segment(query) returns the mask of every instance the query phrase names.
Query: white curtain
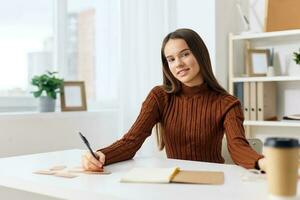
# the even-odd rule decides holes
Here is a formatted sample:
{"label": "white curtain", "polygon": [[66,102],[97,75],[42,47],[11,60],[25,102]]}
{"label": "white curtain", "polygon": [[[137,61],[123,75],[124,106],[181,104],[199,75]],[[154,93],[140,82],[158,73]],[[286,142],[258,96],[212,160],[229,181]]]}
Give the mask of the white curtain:
{"label": "white curtain", "polygon": [[[175,27],[175,23],[176,1],[172,0],[97,0],[96,33],[96,56],[97,70],[96,74],[97,80],[97,95],[100,102],[102,98],[101,106],[114,107],[119,110],[119,118],[114,122],[119,128],[118,138],[128,131],[138,115],[143,101],[149,92],[154,86],[162,84],[162,67],[160,57],[160,50],[162,41],[165,35]],[[152,155],[158,151],[154,142],[154,134],[143,145],[139,155]]]}
{"label": "white curtain", "polygon": [[[164,37],[173,27],[173,14],[170,10],[170,4],[173,4],[177,1],[161,0],[123,0],[121,3],[121,28],[122,38],[121,49],[120,85],[120,114],[121,118],[120,123],[121,131],[120,136],[127,132],[137,117],[143,101],[151,89],[156,85],[162,84],[162,66],[160,58],[160,50],[162,41]],[[138,154],[144,156],[153,155],[157,150],[154,140],[154,133],[144,144]]]}
{"label": "white curtain", "polygon": [[118,105],[119,93],[118,87],[121,64],[121,23],[120,25],[121,19],[120,4],[121,0],[95,0],[97,6],[96,19],[96,45],[95,43],[96,53],[95,57],[97,66],[96,69],[96,78],[97,98],[100,103],[102,108],[108,107],[111,108],[111,107],[116,108],[116,105]]}

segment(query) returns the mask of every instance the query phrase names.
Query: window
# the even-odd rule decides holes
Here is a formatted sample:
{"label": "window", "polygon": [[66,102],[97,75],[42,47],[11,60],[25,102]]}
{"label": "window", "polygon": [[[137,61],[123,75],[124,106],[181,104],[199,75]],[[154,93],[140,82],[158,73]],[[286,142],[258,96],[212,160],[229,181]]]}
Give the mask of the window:
{"label": "window", "polygon": [[30,84],[31,79],[34,75],[41,74],[48,70],[53,71],[58,71],[60,76],[66,80],[71,81],[85,81],[88,104],[88,109],[107,107],[117,107],[118,97],[118,79],[120,34],[119,33],[119,10],[119,0],[108,1],[104,4],[98,1],[58,0],[45,0],[41,1],[33,0],[20,1],[16,0],[7,1],[1,0],[0,15],[0,51],[2,59],[0,61],[0,112],[7,111],[15,111],[36,110],[36,102],[30,92],[33,88]]}
{"label": "window", "polygon": [[98,1],[91,1],[69,0],[67,8],[67,43],[67,58],[68,56],[67,69],[70,71],[65,75],[66,79],[70,79],[85,80],[86,93],[88,101],[88,108],[94,108],[117,107],[118,105],[119,92],[118,87],[119,83],[118,80],[120,68],[120,62],[121,58],[120,53],[120,40],[121,36],[120,25],[120,0]]}
{"label": "window", "polygon": [[29,89],[29,82],[33,74],[39,73],[45,70],[50,69],[53,65],[52,53],[53,29],[53,5],[52,0],[46,0],[42,1],[30,0],[23,1],[15,0],[7,1],[1,0],[0,15],[0,44],[0,52],[1,56],[0,63],[0,97],[25,96],[30,96]]}

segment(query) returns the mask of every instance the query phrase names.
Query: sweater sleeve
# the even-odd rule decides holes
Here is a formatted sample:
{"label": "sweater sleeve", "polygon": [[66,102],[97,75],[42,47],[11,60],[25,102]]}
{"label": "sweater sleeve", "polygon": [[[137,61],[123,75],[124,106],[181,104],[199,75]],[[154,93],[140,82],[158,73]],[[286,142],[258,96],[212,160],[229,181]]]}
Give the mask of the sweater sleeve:
{"label": "sweater sleeve", "polygon": [[159,122],[160,116],[160,112],[158,98],[156,93],[159,88],[158,86],[151,90],[151,91],[144,102],[143,102],[141,110],[135,122],[130,129],[122,138],[111,145],[105,148],[97,150],[105,154],[105,165],[106,165],[126,160],[133,158],[136,153],[143,143],[147,137],[151,135],[152,129],[155,124]]}
{"label": "sweater sleeve", "polygon": [[225,115],[224,122],[224,126],[226,134],[228,149],[235,164],[242,166],[248,169],[255,168],[255,165],[258,160],[264,156],[259,154],[254,150],[251,147],[245,137],[245,133],[243,125],[244,117],[240,103],[237,99],[231,103],[227,108]]}

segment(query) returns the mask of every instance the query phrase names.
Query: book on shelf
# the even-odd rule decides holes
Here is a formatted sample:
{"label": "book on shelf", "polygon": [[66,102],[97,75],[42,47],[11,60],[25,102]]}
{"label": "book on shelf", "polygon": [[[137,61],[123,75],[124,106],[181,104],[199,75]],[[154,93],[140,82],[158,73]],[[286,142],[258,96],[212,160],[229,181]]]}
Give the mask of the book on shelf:
{"label": "book on shelf", "polygon": [[234,83],[234,96],[238,98],[242,106],[244,105],[244,98],[243,87],[244,87],[242,82],[237,82],[239,83]]}
{"label": "book on shelf", "polygon": [[277,92],[276,83],[274,82],[257,82],[257,120],[263,121],[264,120],[277,120],[276,101],[276,90]]}
{"label": "book on shelf", "polygon": [[276,82],[245,82],[241,83],[234,83],[234,94],[241,102],[244,112],[244,116],[245,120],[250,120],[254,121],[257,120],[261,121],[268,120],[277,120],[276,99],[277,91]]}
{"label": "book on shelf", "polygon": [[250,120],[254,120],[253,121],[257,120],[257,97],[256,86],[256,82],[250,82],[250,97],[249,95],[250,103]]}
{"label": "book on shelf", "polygon": [[181,170],[177,167],[173,167],[171,168],[133,168],[128,172],[121,178],[121,182],[128,183],[182,183],[203,184],[224,184],[224,173],[217,171],[193,171]]}
{"label": "book on shelf", "polygon": [[283,119],[288,120],[300,120],[300,114],[292,114],[294,115],[289,115],[283,116]]}
{"label": "book on shelf", "polygon": [[244,82],[243,85],[243,102],[244,116],[245,120],[250,120],[250,83],[248,82]]}

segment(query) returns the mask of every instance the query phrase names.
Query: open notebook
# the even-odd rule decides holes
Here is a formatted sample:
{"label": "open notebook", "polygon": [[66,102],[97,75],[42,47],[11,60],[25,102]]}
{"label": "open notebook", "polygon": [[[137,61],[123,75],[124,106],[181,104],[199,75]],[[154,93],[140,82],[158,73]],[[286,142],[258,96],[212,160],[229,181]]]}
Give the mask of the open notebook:
{"label": "open notebook", "polygon": [[224,172],[208,171],[191,171],[181,170],[177,167],[172,168],[133,168],[121,178],[121,182],[128,182],[151,183],[183,183],[204,184],[224,184]]}

